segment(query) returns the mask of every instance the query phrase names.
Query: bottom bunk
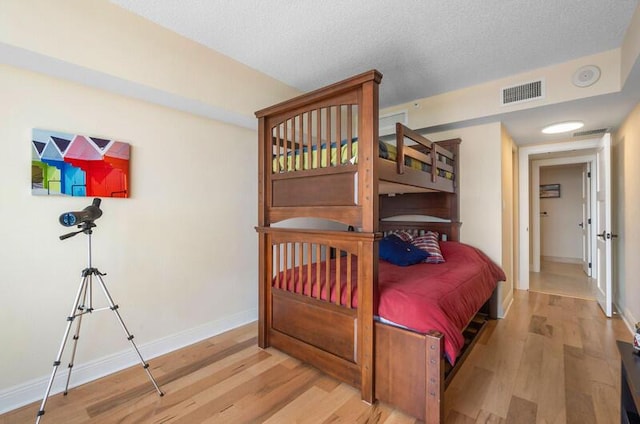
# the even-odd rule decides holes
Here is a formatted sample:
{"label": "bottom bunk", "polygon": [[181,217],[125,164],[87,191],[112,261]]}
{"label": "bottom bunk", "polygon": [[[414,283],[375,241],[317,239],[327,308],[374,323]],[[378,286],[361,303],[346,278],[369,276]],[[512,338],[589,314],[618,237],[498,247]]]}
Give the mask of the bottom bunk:
{"label": "bottom bunk", "polygon": [[[257,228],[261,236],[260,347],[272,346],[300,359],[345,382],[361,389],[363,400],[371,402],[378,398],[428,423],[442,423],[443,394],[447,385],[463,361],[474,341],[465,340],[465,334],[480,334],[488,316],[495,317],[497,282],[505,277],[502,271],[477,249],[452,241],[441,244],[445,262],[436,264],[422,263],[407,267],[397,266],[378,258],[378,246],[383,251],[385,242],[381,234],[374,234],[267,228]],[[477,267],[472,270],[464,266],[470,263]]]}

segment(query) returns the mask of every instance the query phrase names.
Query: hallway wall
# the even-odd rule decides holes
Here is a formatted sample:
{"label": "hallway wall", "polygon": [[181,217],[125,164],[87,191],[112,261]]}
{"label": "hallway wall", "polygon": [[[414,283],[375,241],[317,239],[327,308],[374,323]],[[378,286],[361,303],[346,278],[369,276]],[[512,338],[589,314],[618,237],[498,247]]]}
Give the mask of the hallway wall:
{"label": "hallway wall", "polygon": [[582,261],[582,234],[581,229],[578,225],[582,220],[582,172],[583,164],[569,164],[571,165],[546,166],[540,168],[540,185],[560,184],[560,198],[540,198],[540,218],[541,256],[545,259],[560,262],[578,263]]}
{"label": "hallway wall", "polygon": [[640,170],[636,164],[640,156],[640,104],[638,104],[612,138],[612,158],[613,232],[620,235],[613,244],[614,277],[614,301],[628,323],[632,324],[640,320],[640,282],[637,277],[640,273],[640,262],[637,258],[640,248],[640,222],[638,218],[640,214]]}

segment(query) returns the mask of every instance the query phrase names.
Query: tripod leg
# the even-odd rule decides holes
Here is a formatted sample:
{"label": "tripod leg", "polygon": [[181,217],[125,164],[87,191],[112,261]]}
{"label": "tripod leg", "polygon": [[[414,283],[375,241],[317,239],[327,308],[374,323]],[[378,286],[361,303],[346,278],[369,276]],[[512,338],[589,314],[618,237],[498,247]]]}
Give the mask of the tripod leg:
{"label": "tripod leg", "polygon": [[77,346],[79,338],[82,320],[84,313],[93,311],[90,305],[87,309],[87,297],[91,295],[91,285],[92,287],[91,275],[88,275],[88,284],[85,285],[82,297],[82,304],[77,307],[81,312],[77,318],[76,328],[73,338],[73,344],[71,352],[71,356],[70,361],[68,365],[68,372],[65,387],[63,394],[66,396],[67,395],[72,371],[74,364],[75,357],[77,350]]}
{"label": "tripod leg", "polygon": [[36,423],[37,424],[39,423],[41,418],[45,412],[45,406],[49,396],[57,370],[61,362],[61,358],[63,354],[64,350],[70,331],[73,322],[76,317],[76,313],[79,307],[80,298],[86,291],[86,285],[88,276],[83,271],[83,276],[73,306],[69,315],[67,318],[67,324],[59,350],[53,365],[53,370],[48,383],[41,405],[37,414]]}
{"label": "tripod leg", "polygon": [[164,396],[164,394],[159,387],[156,381],[151,373],[149,369],[149,364],[145,362],[138,348],[133,340],[134,336],[130,333],[125,324],[118,310],[118,305],[115,305],[113,300],[107,289],[103,279],[100,273],[96,269],[96,275],[100,283],[102,289],[109,304],[110,308],[115,314],[123,330],[127,336],[127,338],[131,343],[141,363],[149,378],[156,390],[160,396]]}

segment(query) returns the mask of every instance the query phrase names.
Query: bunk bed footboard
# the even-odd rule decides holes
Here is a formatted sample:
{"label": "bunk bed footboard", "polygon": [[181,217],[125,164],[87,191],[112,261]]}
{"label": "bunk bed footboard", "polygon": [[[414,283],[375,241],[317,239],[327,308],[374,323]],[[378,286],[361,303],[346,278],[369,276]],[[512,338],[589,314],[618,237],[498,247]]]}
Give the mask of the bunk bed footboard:
{"label": "bunk bed footboard", "polygon": [[453,367],[445,358],[444,336],[436,330],[425,333],[416,332],[377,321],[375,325],[375,391],[376,399],[388,403],[421,420],[428,424],[439,424],[444,422],[444,392],[465,361],[485,330],[490,319],[495,319],[495,305],[499,290],[496,288],[485,304],[470,321],[463,332],[465,344]]}
{"label": "bunk bed footboard", "polygon": [[269,331],[269,337],[271,345],[278,349],[289,353],[295,357],[313,365],[329,374],[342,380],[355,387],[360,387],[361,377],[357,365],[356,348],[357,344],[356,335],[356,310],[349,311],[339,307],[278,289],[274,289],[272,296],[272,322]]}
{"label": "bunk bed footboard", "polygon": [[263,348],[271,346],[314,366],[326,373],[355,387],[360,388],[363,400],[373,403],[373,287],[377,282],[370,272],[377,267],[377,242],[381,234],[257,227],[260,236],[259,345]]}
{"label": "bunk bed footboard", "polygon": [[376,322],[375,327],[376,344],[375,349],[376,358],[375,367],[375,391],[377,399],[395,406],[413,416],[432,424],[444,422],[443,413],[445,381],[444,339],[442,334],[436,331],[423,334]]}

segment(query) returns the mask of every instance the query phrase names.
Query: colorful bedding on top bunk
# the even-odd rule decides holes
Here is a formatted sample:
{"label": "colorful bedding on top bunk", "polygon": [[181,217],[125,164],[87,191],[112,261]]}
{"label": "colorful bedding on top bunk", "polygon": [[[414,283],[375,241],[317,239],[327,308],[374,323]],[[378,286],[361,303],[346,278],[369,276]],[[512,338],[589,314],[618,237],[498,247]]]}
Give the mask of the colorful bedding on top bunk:
{"label": "colorful bedding on top bunk", "polygon": [[[287,152],[286,156],[283,154],[273,156],[273,161],[272,168],[273,172],[287,172],[328,167],[327,158],[331,166],[336,166],[338,163],[338,151],[337,142],[330,143],[330,154],[327,155],[326,143],[321,144],[320,149],[320,167],[318,163],[317,145],[312,145],[310,157],[308,146],[303,146],[301,155],[300,149]],[[357,139],[353,139],[351,145],[351,155],[347,154],[349,149],[347,140],[342,140],[340,144],[340,164],[345,164],[349,163],[356,164],[358,155],[358,143]],[[393,161],[397,159],[397,149],[395,145],[379,141],[379,157]],[[405,155],[405,165],[414,169],[420,170],[431,173],[431,165]],[[438,176],[451,180],[454,178],[453,173],[438,168]],[[439,154],[437,159],[452,166],[451,161],[444,156]]]}
{"label": "colorful bedding on top bunk", "polygon": [[[422,333],[436,329],[444,335],[445,352],[448,360],[453,366],[464,344],[463,330],[476,313],[491,295],[498,282],[506,280],[503,270],[477,248],[457,242],[440,242],[441,250],[446,262],[438,264],[422,263],[410,266],[397,266],[383,260],[379,261],[378,301],[376,316],[383,322],[399,326]],[[309,295],[317,290],[315,278],[317,264],[312,264],[311,274],[312,278],[311,285],[307,280],[306,264],[301,272],[294,270],[284,271],[273,280],[274,286]],[[347,268],[347,257],[340,258],[341,305],[346,305],[347,269],[351,269],[351,283],[356,288],[357,276],[356,256],[352,256],[352,266]],[[330,263],[330,299],[335,304],[337,294],[335,289],[336,275],[335,258]],[[325,263],[321,262],[320,283],[321,298],[327,301],[326,288]],[[352,289],[352,306],[357,308],[357,288]]]}

